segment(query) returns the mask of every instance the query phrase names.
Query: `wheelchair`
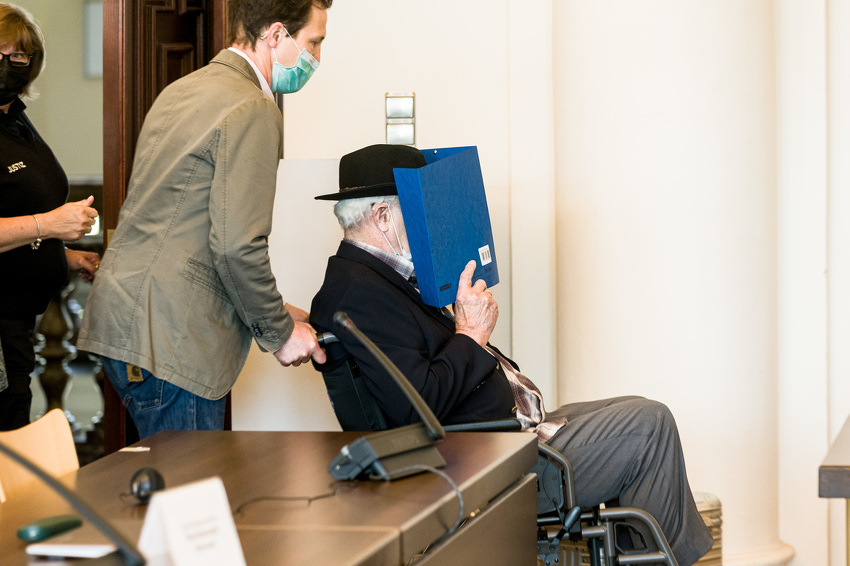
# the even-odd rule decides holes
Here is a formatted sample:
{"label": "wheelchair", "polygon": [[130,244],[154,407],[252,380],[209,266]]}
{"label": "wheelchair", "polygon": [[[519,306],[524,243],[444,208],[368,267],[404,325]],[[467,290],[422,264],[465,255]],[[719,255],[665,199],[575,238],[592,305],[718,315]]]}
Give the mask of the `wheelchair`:
{"label": "wheelchair", "polygon": [[[586,551],[580,559],[572,552],[572,560],[596,566],[618,566],[656,564],[678,566],[669,544],[654,517],[641,509],[602,505],[591,508],[581,508],[577,503],[571,465],[563,455],[544,444],[538,442],[538,462],[531,471],[538,476],[537,503],[538,563],[548,566],[561,565],[564,547],[578,549],[581,542],[586,543]],[[322,374],[334,412],[343,430],[365,432],[386,430],[390,428],[382,411],[368,389],[356,363],[349,357],[322,367]],[[522,427],[517,419],[501,420],[442,426],[446,432],[519,431]],[[652,545],[647,544],[646,535],[652,540]]]}

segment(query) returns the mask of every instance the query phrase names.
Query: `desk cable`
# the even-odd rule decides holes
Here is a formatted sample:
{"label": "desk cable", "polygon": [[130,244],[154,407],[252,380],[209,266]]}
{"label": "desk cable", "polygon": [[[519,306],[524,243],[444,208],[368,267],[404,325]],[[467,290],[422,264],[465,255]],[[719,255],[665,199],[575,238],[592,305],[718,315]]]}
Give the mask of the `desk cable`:
{"label": "desk cable", "polygon": [[341,487],[356,487],[357,481],[338,481],[331,484],[333,490],[318,495],[310,496],[262,496],[251,499],[239,505],[232,513],[234,517],[243,513],[244,509],[251,505],[264,501],[282,501],[286,502],[297,501],[304,501],[309,505],[314,501],[335,496],[339,491]]}
{"label": "desk cable", "polygon": [[444,472],[433,467],[424,465],[414,465],[397,470],[394,475],[375,476],[376,479],[380,478],[389,481],[393,480],[396,477],[408,475],[412,472],[428,472],[433,473],[443,478],[450,486],[453,490],[459,502],[459,510],[458,517],[454,524],[439,539],[428,545],[428,547],[437,545],[450,536],[460,527],[464,520],[465,511],[464,510],[464,501],[460,490],[455,482]]}

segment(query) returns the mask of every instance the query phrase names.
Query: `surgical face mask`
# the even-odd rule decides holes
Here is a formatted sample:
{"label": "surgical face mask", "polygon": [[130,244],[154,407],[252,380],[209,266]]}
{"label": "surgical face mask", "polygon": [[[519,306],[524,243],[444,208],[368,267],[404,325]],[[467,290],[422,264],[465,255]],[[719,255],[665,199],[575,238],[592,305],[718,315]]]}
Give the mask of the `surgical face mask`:
{"label": "surgical face mask", "polygon": [[395,248],[391,245],[386,235],[386,233],[382,233],[387,243],[392,250],[395,255],[402,257],[408,261],[412,262],[412,255],[409,251],[405,250],[400,241],[399,233],[395,224],[393,215],[389,204],[387,204],[387,210],[389,211],[394,230],[399,248],[401,251],[401,253],[396,252]]}
{"label": "surgical face mask", "polygon": [[284,31],[299,50],[299,55],[293,67],[287,67],[277,61],[275,50],[271,49],[275,61],[274,62],[272,72],[272,81],[271,88],[273,92],[287,94],[296,92],[304,86],[318,67],[320,63],[305,49],[301,49],[284,27]]}
{"label": "surgical face mask", "polygon": [[23,92],[23,88],[27,85],[29,79],[30,71],[30,67],[16,67],[11,65],[5,56],[0,63],[0,105],[4,105],[11,102]]}

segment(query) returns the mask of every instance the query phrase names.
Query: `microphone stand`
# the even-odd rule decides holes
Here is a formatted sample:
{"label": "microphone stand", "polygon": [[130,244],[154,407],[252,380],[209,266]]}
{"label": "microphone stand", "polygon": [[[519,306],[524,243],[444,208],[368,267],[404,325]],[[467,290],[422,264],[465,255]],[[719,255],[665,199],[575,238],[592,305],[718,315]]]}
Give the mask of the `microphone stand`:
{"label": "microphone stand", "polygon": [[45,483],[68,503],[88,521],[92,524],[112,542],[116,545],[125,565],[130,566],[143,566],[146,561],[139,551],[75,494],[32,462],[0,441],[0,452],[8,457],[35,475]]}
{"label": "microphone stand", "polygon": [[421,418],[423,422],[394,429],[378,432],[362,437],[343,447],[329,467],[329,471],[335,479],[352,479],[363,476],[389,480],[420,472],[414,466],[444,467],[446,463],[435,447],[445,436],[445,431],[434,414],[403,374],[379,348],[357,328],[344,312],[336,312],[333,320],[351,334],[372,353],[408,398]]}

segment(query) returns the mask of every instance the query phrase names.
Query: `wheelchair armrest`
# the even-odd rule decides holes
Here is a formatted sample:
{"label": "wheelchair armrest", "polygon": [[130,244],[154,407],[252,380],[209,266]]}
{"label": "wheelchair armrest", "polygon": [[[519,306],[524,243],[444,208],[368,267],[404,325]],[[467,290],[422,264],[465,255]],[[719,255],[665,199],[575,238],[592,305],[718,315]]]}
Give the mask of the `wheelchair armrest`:
{"label": "wheelchair armrest", "polygon": [[512,419],[505,419],[486,421],[458,424],[448,425],[443,425],[445,432],[504,432],[521,431],[522,427],[519,420],[511,418]]}
{"label": "wheelchair armrest", "polygon": [[538,446],[538,463],[533,470],[538,476],[538,515],[543,514],[555,513],[563,524],[569,521],[571,526],[577,517],[578,509],[571,464],[561,453],[540,442]]}

